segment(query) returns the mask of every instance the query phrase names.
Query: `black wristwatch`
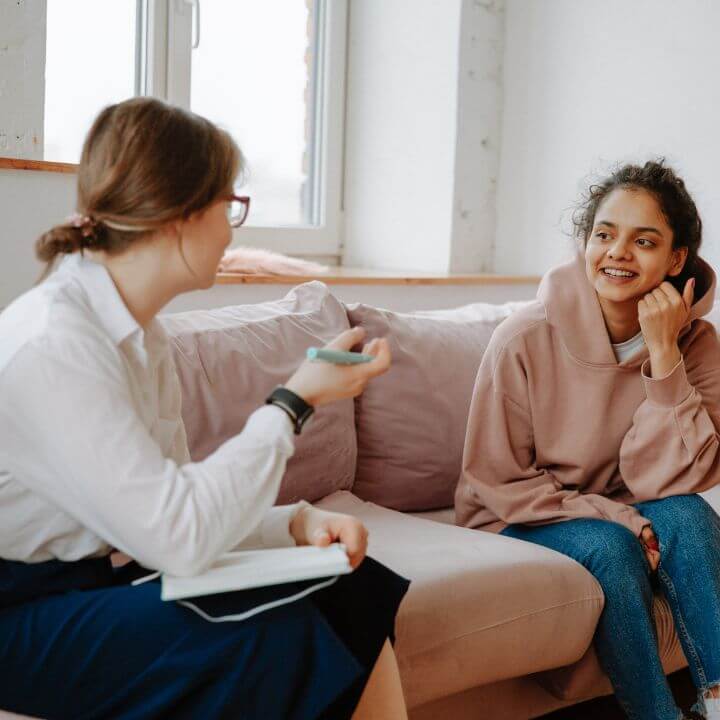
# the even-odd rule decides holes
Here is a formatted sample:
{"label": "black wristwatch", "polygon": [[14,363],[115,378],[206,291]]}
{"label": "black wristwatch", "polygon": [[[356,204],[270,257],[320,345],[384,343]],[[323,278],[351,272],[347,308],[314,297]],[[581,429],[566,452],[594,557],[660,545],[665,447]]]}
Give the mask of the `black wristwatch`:
{"label": "black wristwatch", "polygon": [[281,408],[290,418],[294,426],[294,434],[299,435],[303,427],[314,411],[314,407],[306,402],[305,400],[293,392],[282,386],[278,386],[266,399],[266,404],[272,404]]}

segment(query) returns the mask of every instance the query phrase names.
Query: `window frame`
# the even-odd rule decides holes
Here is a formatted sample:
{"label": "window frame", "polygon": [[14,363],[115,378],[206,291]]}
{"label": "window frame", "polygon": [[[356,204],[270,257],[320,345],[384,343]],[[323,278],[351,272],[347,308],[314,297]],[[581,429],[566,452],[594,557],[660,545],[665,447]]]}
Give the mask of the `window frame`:
{"label": "window frame", "polygon": [[[233,245],[254,246],[278,252],[307,256],[340,257],[342,252],[344,223],[342,201],[343,194],[345,90],[348,24],[348,0],[314,0],[317,51],[313,55],[313,71],[308,94],[315,102],[315,111],[311,117],[316,123],[310,134],[309,167],[313,185],[311,214],[315,224],[252,226],[252,215],[242,229],[233,231]],[[198,3],[191,0],[137,0],[139,21],[137,57],[141,68],[137,76],[137,94],[154,96],[188,109],[190,104],[192,38]],[[201,18],[203,0],[199,0]]]}

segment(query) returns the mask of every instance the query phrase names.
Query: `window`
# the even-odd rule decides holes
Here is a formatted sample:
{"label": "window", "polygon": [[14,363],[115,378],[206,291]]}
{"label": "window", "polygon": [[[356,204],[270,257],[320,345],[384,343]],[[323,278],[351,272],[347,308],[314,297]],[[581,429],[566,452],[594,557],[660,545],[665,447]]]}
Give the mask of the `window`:
{"label": "window", "polygon": [[[232,133],[247,158],[247,170],[242,193],[252,195],[251,214],[236,239],[244,244],[304,255],[339,255],[341,243],[342,126],[343,122],[347,0],[104,0],[47,0],[45,111],[45,159],[77,163],[83,138],[97,112],[104,106],[138,93],[157,96],[206,116]],[[88,28],[104,28],[96,33]]]}
{"label": "window", "polygon": [[251,214],[236,239],[240,242],[289,253],[312,255],[336,255],[340,254],[342,151],[347,0],[169,0],[169,4],[148,0],[143,11],[141,37],[145,38],[146,74],[141,84],[147,93],[154,94],[206,116],[232,133],[247,158],[247,173],[242,193],[252,195]]}
{"label": "window", "polygon": [[99,3],[95,0],[47,0],[45,73],[44,96],[44,137],[43,158],[50,161],[75,163],[79,161],[83,140],[93,120],[102,107],[134,95],[136,91],[136,20],[137,0],[115,0]]}
{"label": "window", "polygon": [[312,223],[312,205],[309,191],[307,154],[312,126],[312,106],[309,95],[310,64],[312,60],[312,4],[291,0],[261,3],[255,0],[217,0],[202,5],[202,35],[191,56],[190,108],[227,129],[239,143],[249,160],[248,193],[257,197],[253,205],[253,219],[256,225],[294,225]]}

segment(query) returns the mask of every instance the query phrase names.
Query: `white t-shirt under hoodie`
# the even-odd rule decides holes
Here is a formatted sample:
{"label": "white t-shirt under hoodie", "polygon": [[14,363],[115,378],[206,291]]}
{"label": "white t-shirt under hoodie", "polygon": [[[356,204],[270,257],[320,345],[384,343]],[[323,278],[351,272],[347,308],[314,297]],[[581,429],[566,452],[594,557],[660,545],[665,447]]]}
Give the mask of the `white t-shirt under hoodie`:
{"label": "white t-shirt under hoodie", "polygon": [[643,338],[642,331],[628,340],[621,343],[613,343],[612,347],[619,364],[629,359],[642,349],[645,345],[644,336]]}

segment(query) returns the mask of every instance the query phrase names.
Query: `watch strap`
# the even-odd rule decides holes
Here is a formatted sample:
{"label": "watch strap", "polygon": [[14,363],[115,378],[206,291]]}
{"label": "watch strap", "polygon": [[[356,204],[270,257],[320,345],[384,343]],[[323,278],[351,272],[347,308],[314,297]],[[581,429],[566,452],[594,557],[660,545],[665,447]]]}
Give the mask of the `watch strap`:
{"label": "watch strap", "polygon": [[306,401],[295,393],[282,386],[277,386],[266,400],[266,404],[273,404],[285,411],[293,424],[295,434],[299,435],[303,427],[314,411],[314,407],[306,402]]}

